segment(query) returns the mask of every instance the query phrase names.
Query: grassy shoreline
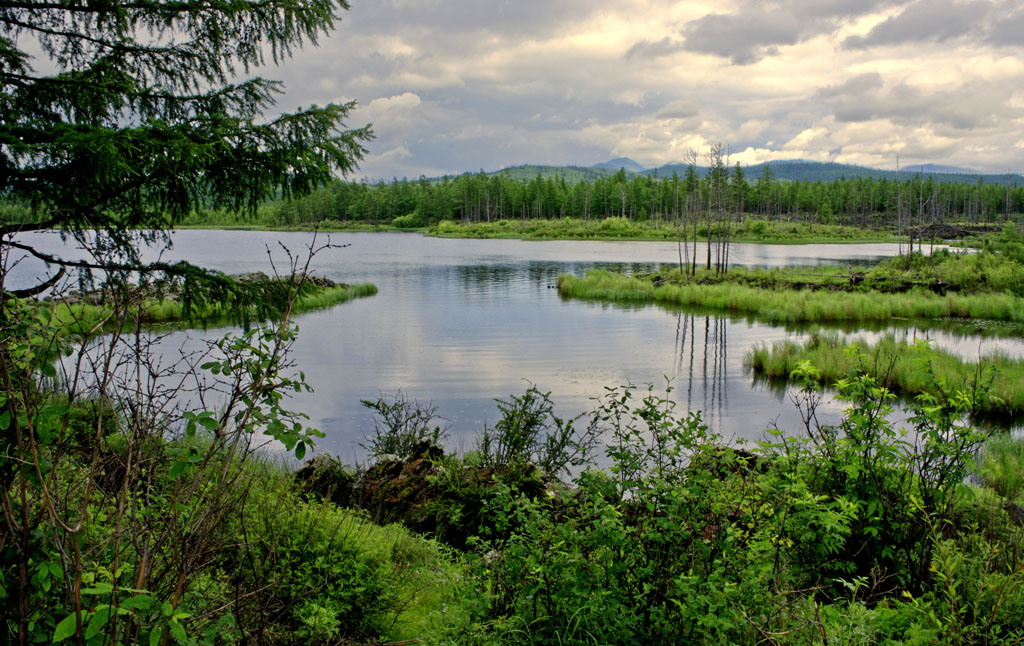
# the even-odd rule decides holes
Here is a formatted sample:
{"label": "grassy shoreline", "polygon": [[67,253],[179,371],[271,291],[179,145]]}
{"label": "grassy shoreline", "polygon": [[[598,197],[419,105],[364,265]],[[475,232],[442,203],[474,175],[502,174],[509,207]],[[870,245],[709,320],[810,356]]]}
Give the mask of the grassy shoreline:
{"label": "grassy shoreline", "polygon": [[[193,326],[196,320],[204,327],[215,327],[231,324],[231,319],[227,312],[222,312],[220,306],[216,304],[205,306],[185,323],[183,305],[177,299],[146,300],[141,306],[140,319],[145,325],[180,325]],[[341,284],[327,287],[308,285],[296,299],[292,309],[292,314],[297,314],[332,307],[356,298],[372,296],[377,293],[377,287],[369,283],[352,285]],[[54,302],[52,320],[72,334],[83,334],[112,315],[112,310],[107,306],[81,302],[74,303]]]}
{"label": "grassy shoreline", "polygon": [[[682,234],[673,223],[659,222],[638,222],[619,217],[584,220],[570,218],[551,220],[499,220],[491,222],[462,223],[446,220],[426,229],[427,235],[454,238],[481,238],[542,240],[679,241]],[[871,231],[848,226],[782,222],[749,219],[745,222],[733,224],[729,233],[733,242],[753,242],[769,244],[845,243],[884,242],[896,241],[891,233],[883,231]],[[707,229],[698,226],[698,241],[707,239]],[[692,229],[688,233],[692,245]]]}
{"label": "grassy shoreline", "polygon": [[905,319],[967,319],[1020,322],[1024,320],[1024,298],[1002,293],[954,294],[940,295],[917,288],[903,293],[889,294],[874,292],[841,292],[806,289],[766,289],[730,283],[708,284],[659,284],[655,277],[637,278],[600,270],[589,270],[584,277],[561,275],[558,279],[558,291],[564,297],[592,300],[633,303],[647,302],[697,306],[733,312],[750,313],[770,323],[784,323]]}
{"label": "grassy shoreline", "polygon": [[[484,239],[633,241],[678,241],[680,235],[675,226],[669,223],[636,222],[619,217],[583,220],[571,218],[555,219],[502,220],[468,223],[444,220],[434,225],[419,227],[401,227],[390,224],[325,220],[317,224],[274,226],[254,224],[207,225],[201,224],[177,225],[178,229],[193,230],[283,231],[288,232],[318,231],[328,233],[388,232],[417,233],[432,237]],[[876,231],[847,226],[750,220],[732,226],[731,241],[771,244],[856,243],[895,242],[895,236],[887,231]],[[707,230],[698,228],[698,241],[707,239]],[[692,238],[692,230],[687,234]]]}
{"label": "grassy shoreline", "polygon": [[243,231],[294,232],[318,232],[325,233],[348,232],[389,232],[420,233],[425,232],[426,228],[402,228],[387,224],[379,224],[360,222],[345,222],[333,220],[327,220],[316,224],[283,225],[275,226],[256,224],[179,224],[174,226],[175,230],[210,230]]}
{"label": "grassy shoreline", "polygon": [[814,333],[803,344],[786,339],[768,346],[759,344],[746,354],[744,363],[757,375],[769,378],[788,378],[801,364],[808,363],[815,369],[816,379],[821,385],[829,387],[857,372],[866,374],[898,396],[916,397],[924,394],[938,397],[944,392],[982,390],[987,387],[989,396],[976,398],[977,413],[987,416],[1017,418],[1024,414],[1024,362],[996,354],[983,357],[980,362],[965,361],[954,354],[922,343],[911,344],[888,335],[873,344],[861,339],[847,340],[834,333]]}

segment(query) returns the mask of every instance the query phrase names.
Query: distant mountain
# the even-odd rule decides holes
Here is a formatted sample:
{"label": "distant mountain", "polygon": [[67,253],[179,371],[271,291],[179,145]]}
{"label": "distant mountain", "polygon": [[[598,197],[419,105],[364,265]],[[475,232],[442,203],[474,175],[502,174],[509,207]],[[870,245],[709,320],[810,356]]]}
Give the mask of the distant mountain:
{"label": "distant mountain", "polygon": [[593,165],[592,168],[610,169],[615,171],[623,169],[629,172],[639,173],[647,169],[644,166],[629,158],[624,157],[620,157],[611,160]]}
{"label": "distant mountain", "polygon": [[[894,170],[885,170],[847,164],[801,160],[777,160],[749,166],[742,166],[749,183],[760,179],[765,168],[770,167],[775,178],[781,181],[831,181],[836,179],[861,177],[866,178],[894,180],[898,178],[906,180],[920,174],[937,182],[964,183],[976,183],[980,180],[987,184],[1007,186],[1024,186],[1024,174],[981,174],[971,169],[933,164],[915,165],[901,168],[899,174]],[[514,166],[487,173],[489,175],[503,175],[519,181],[527,182],[537,177],[563,179],[567,182],[591,181],[615,175],[620,169],[625,169],[627,176],[642,175],[654,175],[661,178],[670,177],[674,171],[681,177],[685,176],[687,165],[682,163],[669,164],[653,169],[646,169],[631,159],[620,158],[589,167],[573,166],[527,165]],[[707,175],[707,168],[699,165],[696,169],[701,176]]]}
{"label": "distant mountain", "polygon": [[912,173],[919,173],[932,174],[936,173],[943,174],[954,174],[977,175],[979,174],[977,170],[960,167],[929,163],[927,164],[921,164],[909,165],[900,170]]}
{"label": "distant mountain", "polygon": [[[818,162],[803,160],[777,160],[749,166],[742,166],[748,181],[755,181],[761,177],[765,167],[770,167],[776,179],[786,181],[830,181],[843,178],[853,178],[857,177],[892,180],[899,178],[906,179],[918,174],[917,166],[901,168],[900,172],[832,162]],[[1024,185],[1024,176],[1017,174],[980,174],[976,171],[954,167],[925,164],[920,172],[926,178],[931,177],[935,182],[965,183],[974,183],[981,179],[985,184],[1005,185]],[[683,163],[665,165],[658,168],[645,170],[640,174],[662,177],[670,176],[674,172],[681,176],[685,174],[687,166]],[[707,172],[707,167],[698,167],[698,173],[704,176]],[[956,169],[954,171],[928,170],[930,168]]]}
{"label": "distant mountain", "polygon": [[[522,165],[509,167],[487,174],[507,176],[518,181],[529,181],[540,175],[543,180],[551,177],[564,179],[571,184],[581,181],[592,181],[596,179],[614,175],[619,169],[588,167],[566,166],[531,165]],[[627,171],[628,176],[636,173]]]}

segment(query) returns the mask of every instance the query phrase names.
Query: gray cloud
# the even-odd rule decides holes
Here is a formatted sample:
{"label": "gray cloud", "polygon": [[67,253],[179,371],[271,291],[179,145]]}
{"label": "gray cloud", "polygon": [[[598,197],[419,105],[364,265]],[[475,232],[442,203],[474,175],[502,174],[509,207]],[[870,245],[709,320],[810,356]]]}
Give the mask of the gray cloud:
{"label": "gray cloud", "polygon": [[[1024,46],[1024,8],[1018,7],[992,13],[993,19],[987,37],[989,43],[998,46]],[[1013,4],[1021,4],[1017,2]]]}
{"label": "gray cloud", "polygon": [[756,62],[764,57],[777,54],[779,45],[792,45],[803,39],[824,31],[823,26],[810,25],[793,19],[779,12],[766,12],[735,15],[711,14],[689,23],[683,28],[684,48],[691,51],[710,54],[730,59],[735,64],[747,64]]}
{"label": "gray cloud", "polygon": [[991,127],[999,123],[1000,117],[1012,116],[1013,112],[1009,105],[1013,90],[976,82],[968,82],[958,88],[926,91],[904,83],[897,83],[886,86],[880,74],[867,72],[843,83],[821,89],[815,95],[832,109],[834,115],[838,122],[855,123],[884,119],[904,126],[940,125],[961,131]]}
{"label": "gray cloud", "polygon": [[813,2],[802,0],[778,0],[767,2],[744,0],[734,13],[712,13],[682,25],[678,37],[663,38],[657,41],[642,41],[633,45],[627,52],[627,58],[642,57],[652,58],[669,55],[684,50],[726,58],[738,65],[754,63],[768,56],[778,55],[779,47],[794,45],[820,35],[834,32],[847,20],[890,6],[903,4],[909,0],[817,0]]}
{"label": "gray cloud", "polygon": [[964,35],[980,27],[991,7],[991,3],[980,1],[959,2],[955,0],[919,0],[906,8],[900,13],[883,21],[870,30],[865,36],[852,36],[844,41],[843,46],[852,49],[863,49],[874,46],[926,41],[941,42]]}
{"label": "gray cloud", "polygon": [[629,48],[625,55],[625,59],[640,58],[656,58],[670,55],[684,49],[684,44],[681,38],[666,37],[656,41],[641,41],[636,43]]}
{"label": "gray cloud", "polygon": [[655,116],[659,119],[688,119],[697,116],[699,111],[696,105],[686,100],[680,99],[671,102],[666,105],[657,112]]}

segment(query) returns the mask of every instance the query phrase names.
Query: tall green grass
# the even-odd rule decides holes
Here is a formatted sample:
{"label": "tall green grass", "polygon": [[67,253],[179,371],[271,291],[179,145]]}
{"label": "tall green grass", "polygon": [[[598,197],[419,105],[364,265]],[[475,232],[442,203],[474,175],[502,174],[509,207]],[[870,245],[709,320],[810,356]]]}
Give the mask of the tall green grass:
{"label": "tall green grass", "polygon": [[977,414],[1003,417],[1019,417],[1024,414],[1024,362],[996,354],[985,357],[978,363],[966,361],[955,355],[922,343],[912,344],[889,335],[872,344],[862,339],[847,340],[834,333],[814,333],[803,343],[787,340],[774,343],[771,347],[764,345],[755,346],[745,357],[745,364],[757,374],[772,378],[788,378],[801,363],[808,362],[816,368],[819,382],[828,386],[857,372],[864,372],[898,395],[914,397],[925,393],[935,396],[959,390],[983,394],[976,401]]}
{"label": "tall green grass", "polygon": [[[262,531],[261,540],[296,541],[296,534],[307,534],[310,523],[328,529],[329,542],[318,546],[335,549],[334,554],[310,550],[308,561],[299,563],[300,568],[316,571],[314,562],[320,559],[354,558],[362,562],[379,564],[387,570],[388,597],[381,605],[387,608],[384,637],[386,641],[412,640],[439,630],[441,621],[458,622],[459,608],[446,609],[445,602],[455,584],[463,575],[463,565],[453,552],[436,541],[421,536],[399,524],[379,525],[372,522],[363,513],[339,507],[329,502],[303,496],[296,491],[293,472],[287,465],[271,458],[261,456],[244,466],[251,477],[251,504],[255,509],[246,520],[251,524],[250,531]],[[333,584],[359,587],[359,580],[337,581]],[[358,614],[365,609],[351,607],[349,613]],[[301,570],[295,577],[301,577],[307,573]]]}
{"label": "tall green grass", "polygon": [[[173,299],[161,299],[144,302],[133,316],[137,313],[142,323],[149,325],[189,325],[193,321],[202,321],[205,326],[215,326],[231,323],[231,317],[216,303],[207,305],[186,320],[181,302]],[[80,335],[92,331],[103,331],[111,322],[112,310],[109,306],[84,303],[73,303],[55,302],[53,306],[52,321],[72,334]],[[296,300],[292,310],[295,314],[332,307],[356,298],[371,296],[377,294],[377,287],[369,283],[351,285],[340,285],[329,287],[306,286]]]}
{"label": "tall green grass", "polygon": [[978,472],[984,484],[994,490],[1010,502],[1016,501],[1024,490],[1024,439],[1007,434],[992,436],[982,447],[978,460]]}
{"label": "tall green grass", "polygon": [[764,321],[781,324],[786,323],[866,320],[886,320],[894,318],[956,318],[1019,322],[1024,321],[1024,299],[1006,293],[954,294],[940,295],[921,289],[895,294],[786,289],[770,290],[729,283],[709,284],[690,283],[656,285],[655,281],[599,270],[589,270],[584,277],[561,275],[558,279],[559,294],[572,298],[624,302],[658,302],[702,307],[753,314]]}

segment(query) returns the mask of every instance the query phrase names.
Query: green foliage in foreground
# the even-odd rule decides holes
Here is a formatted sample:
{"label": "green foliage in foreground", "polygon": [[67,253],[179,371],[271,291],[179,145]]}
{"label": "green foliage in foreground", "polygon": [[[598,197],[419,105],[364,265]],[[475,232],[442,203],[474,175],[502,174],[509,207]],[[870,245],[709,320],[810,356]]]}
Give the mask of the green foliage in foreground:
{"label": "green foliage in foreground", "polygon": [[[333,644],[342,639],[415,636],[429,625],[445,594],[445,579],[458,571],[444,549],[398,526],[379,527],[356,513],[325,502],[304,499],[293,489],[291,471],[286,467],[263,458],[238,467],[227,465],[234,483],[219,493],[227,512],[197,549],[215,549],[193,564],[193,572],[158,571],[172,586],[178,578],[189,581],[182,594],[169,595],[166,600],[178,599],[171,615],[155,580],[146,591],[133,589],[134,574],[148,562],[169,565],[176,562],[176,542],[151,546],[152,551],[117,550],[109,527],[102,519],[115,516],[118,497],[109,490],[94,491],[79,500],[97,520],[87,523],[77,545],[90,555],[88,570],[84,573],[83,622],[87,644],[134,643],[133,634],[143,643],[158,643],[166,626],[170,644]],[[73,641],[75,614],[63,595],[62,557],[43,537],[32,561],[33,625],[39,641]],[[154,444],[140,457],[156,469],[147,480],[149,508],[139,521],[154,523],[173,514],[203,522],[204,495],[176,502],[174,494],[183,479],[162,456],[188,449],[187,443]],[[72,459],[57,465],[66,486],[88,490]],[[116,433],[107,438],[102,456],[113,464],[122,459],[115,447],[125,446]],[[108,608],[117,608],[124,642],[113,633]],[[5,584],[17,573],[5,567]],[[200,483],[215,488],[213,481]]]}
{"label": "green foliage in foreground", "polygon": [[814,367],[816,380],[829,386],[838,383],[853,371],[862,371],[896,394],[911,397],[922,395],[934,396],[951,389],[985,392],[987,396],[974,399],[974,412],[985,415],[1018,417],[1024,414],[1024,362],[999,355],[986,356],[980,363],[966,361],[951,353],[932,347],[925,341],[912,344],[888,335],[873,344],[862,339],[847,340],[834,333],[814,333],[803,343],[786,340],[774,343],[770,348],[764,345],[755,346],[745,357],[746,364],[757,374],[772,378],[789,378],[804,362]]}
{"label": "green foliage in foreground", "polygon": [[696,414],[676,415],[673,403],[650,390],[610,389],[595,415],[607,432],[609,469],[583,471],[570,489],[532,496],[500,483],[487,507],[496,529],[471,553],[466,577],[453,598],[468,615],[470,623],[450,625],[441,643],[574,644],[647,643],[682,644],[979,644],[1024,642],[1024,564],[1021,528],[1011,524],[991,494],[963,485],[973,453],[983,436],[962,422],[972,394],[959,391],[921,403],[913,412],[914,436],[907,436],[888,422],[892,395],[869,377],[852,375],[839,390],[850,406],[839,425],[822,427],[813,420],[818,398],[811,368],[804,366],[805,388],[801,402],[807,415],[806,437],[788,437],[776,432],[754,452],[724,448]]}
{"label": "green foliage in foreground", "polygon": [[[472,238],[511,238],[531,240],[653,240],[676,241],[681,239],[681,231],[670,221],[640,221],[614,216],[601,219],[584,220],[576,218],[509,220],[497,220],[489,222],[458,222],[445,219],[427,229],[428,234],[441,237]],[[748,219],[730,226],[731,241],[797,244],[812,242],[873,242],[894,240],[892,234],[850,226]],[[708,235],[706,225],[700,225],[697,230],[698,240],[706,240]],[[686,233],[692,240],[692,230]]]}
{"label": "green foliage in foreground", "polygon": [[[127,436],[121,413],[83,407],[75,426],[106,416],[98,450],[104,469],[91,474],[80,466],[92,438],[60,425],[45,450],[68,509],[82,503],[90,513],[75,543],[90,556],[83,580],[83,643],[95,645],[141,643],[196,644],[317,644],[399,642],[434,644],[765,644],[891,644],[1024,644],[1024,531],[1007,517],[1004,494],[964,484],[984,435],[963,422],[976,394],[952,390],[918,403],[912,414],[913,434],[905,434],[890,423],[892,395],[869,376],[852,372],[838,388],[849,408],[835,427],[816,423],[818,395],[814,368],[804,363],[798,369],[806,424],[802,436],[773,431],[752,451],[724,446],[695,413],[679,414],[670,399],[651,388],[608,388],[584,433],[567,436],[539,390],[501,400],[502,419],[489,432],[492,449],[436,458],[435,490],[451,494],[473,474],[493,474],[493,480],[473,480],[482,509],[460,517],[469,538],[461,555],[397,525],[375,526],[365,515],[299,492],[287,467],[266,459],[189,461],[220,441],[213,418],[193,415],[195,434],[168,438]],[[63,557],[48,537],[39,535],[30,569],[34,634],[43,642],[71,642],[75,627],[62,580]],[[116,529],[105,522],[123,502],[119,490],[141,497],[137,523],[178,528],[184,535],[142,550],[118,543]],[[606,468],[577,472],[568,486],[524,468],[546,454],[554,470],[573,463],[574,451],[592,449],[593,430],[604,434]],[[147,562],[156,566],[146,590],[132,589],[132,581]],[[10,591],[18,572],[5,561],[2,584]],[[146,465],[145,474],[123,470],[129,455]],[[394,433],[420,437],[417,425],[402,426],[400,415]],[[1005,447],[992,441],[982,454],[1001,455]],[[41,510],[44,499],[24,500]]]}
{"label": "green foliage in foreground", "polygon": [[[54,322],[71,334],[80,335],[93,330],[101,330],[114,319],[120,316],[131,318],[137,317],[143,325],[176,324],[192,324],[198,322],[208,326],[234,323],[235,314],[223,308],[217,303],[206,303],[197,311],[186,314],[184,304],[178,299],[145,299],[141,304],[122,312],[116,311],[109,306],[81,302],[75,303],[55,302],[50,305]],[[296,314],[321,309],[326,309],[353,299],[375,295],[377,291],[376,285],[365,283],[354,285],[338,285],[330,287],[306,285],[295,299],[291,311]]]}
{"label": "green foliage in foreground", "polygon": [[1005,293],[964,294],[952,293],[941,295],[919,288],[896,294],[828,291],[807,289],[774,291],[731,283],[710,284],[688,283],[680,284],[662,283],[651,278],[638,278],[601,270],[588,270],[584,278],[562,274],[558,279],[559,293],[565,297],[626,303],[655,302],[686,306],[697,306],[755,315],[759,319],[775,323],[871,320],[882,321],[897,318],[953,318],[1019,322],[1024,320],[1024,298]]}

